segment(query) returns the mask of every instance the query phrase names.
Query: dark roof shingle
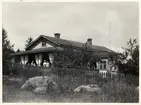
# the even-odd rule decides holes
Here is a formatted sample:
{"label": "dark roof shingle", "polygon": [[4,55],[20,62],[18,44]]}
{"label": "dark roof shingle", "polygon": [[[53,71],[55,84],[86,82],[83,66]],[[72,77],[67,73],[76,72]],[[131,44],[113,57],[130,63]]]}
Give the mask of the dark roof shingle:
{"label": "dark roof shingle", "polygon": [[[78,42],[64,39],[58,39],[53,37],[42,35],[43,37],[57,43],[60,45],[70,45],[76,47],[84,47],[85,43]],[[115,53],[117,53],[107,48],[102,46],[92,45],[88,47],[92,48],[91,49],[99,51],[110,52]]]}

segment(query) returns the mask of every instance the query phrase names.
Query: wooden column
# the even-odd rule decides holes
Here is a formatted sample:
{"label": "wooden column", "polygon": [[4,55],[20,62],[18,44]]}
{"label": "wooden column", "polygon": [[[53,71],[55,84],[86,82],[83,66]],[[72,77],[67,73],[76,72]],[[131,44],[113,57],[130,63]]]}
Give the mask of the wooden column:
{"label": "wooden column", "polygon": [[37,53],[35,56],[35,60],[37,64],[38,66],[39,64],[39,57]]}
{"label": "wooden column", "polygon": [[51,65],[53,64],[54,56],[52,53],[47,54],[49,55],[49,58]]}
{"label": "wooden column", "polygon": [[38,62],[41,67],[42,58],[43,60],[43,55],[41,54],[37,55],[39,56],[39,58]]}
{"label": "wooden column", "polygon": [[27,64],[28,60],[28,55],[25,55],[25,64]]}
{"label": "wooden column", "polygon": [[25,56],[21,55],[21,62],[24,66],[24,57]]}

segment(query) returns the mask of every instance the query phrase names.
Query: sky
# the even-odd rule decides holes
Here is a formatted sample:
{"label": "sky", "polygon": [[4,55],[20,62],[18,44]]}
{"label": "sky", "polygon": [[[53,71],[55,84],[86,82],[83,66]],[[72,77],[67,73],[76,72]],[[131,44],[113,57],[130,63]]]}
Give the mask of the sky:
{"label": "sky", "polygon": [[35,39],[41,35],[46,35],[54,37],[54,33],[61,33],[61,38],[85,43],[87,40],[87,38],[92,38],[92,44],[95,45],[104,46],[118,52],[121,51],[121,47],[126,47],[127,41],[131,38],[136,38],[139,42],[139,8],[137,2],[40,2],[36,2],[32,3],[26,2],[13,2],[9,3],[2,3],[2,24],[3,28],[7,31],[9,39],[14,46],[15,50],[19,49],[23,50],[25,47],[25,43],[27,39],[31,36]]}

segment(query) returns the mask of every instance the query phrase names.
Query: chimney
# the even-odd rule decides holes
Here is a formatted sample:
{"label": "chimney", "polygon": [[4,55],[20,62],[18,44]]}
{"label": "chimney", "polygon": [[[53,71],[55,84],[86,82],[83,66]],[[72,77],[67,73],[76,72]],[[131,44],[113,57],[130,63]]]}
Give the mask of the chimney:
{"label": "chimney", "polygon": [[92,40],[93,39],[89,38],[87,40],[87,46],[91,46],[92,44]]}
{"label": "chimney", "polygon": [[54,33],[54,37],[57,39],[60,39],[60,33]]}

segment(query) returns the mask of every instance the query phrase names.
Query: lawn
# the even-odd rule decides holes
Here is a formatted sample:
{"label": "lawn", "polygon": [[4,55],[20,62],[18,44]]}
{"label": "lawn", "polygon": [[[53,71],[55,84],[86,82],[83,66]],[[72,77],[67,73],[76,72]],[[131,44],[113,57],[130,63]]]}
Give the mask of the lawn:
{"label": "lawn", "polygon": [[[103,80],[97,82],[97,84],[101,86],[102,92],[100,93],[94,93],[96,92],[88,93],[85,92],[81,93],[65,92],[57,93],[53,92],[53,93],[40,94],[36,94],[30,91],[26,90],[22,90],[20,89],[23,84],[25,81],[25,79],[20,77],[11,77],[7,76],[9,77],[3,77],[3,101],[4,103],[11,102],[25,102],[23,103],[30,102],[68,102],[66,103],[71,102],[95,102],[99,103],[110,102],[130,102],[137,103],[139,100],[139,94],[137,90],[135,89],[136,87],[136,85],[131,83],[130,81],[126,81],[130,79],[115,79],[103,81]],[[62,86],[67,86],[72,89],[73,89],[81,84],[80,79],[81,78],[77,77],[72,81],[70,81],[66,79],[64,79],[68,77],[64,77],[64,78],[57,81],[55,82],[62,84],[64,85]],[[83,78],[83,80],[86,80],[86,78]],[[87,81],[88,82],[87,80],[85,83],[85,85]]]}

